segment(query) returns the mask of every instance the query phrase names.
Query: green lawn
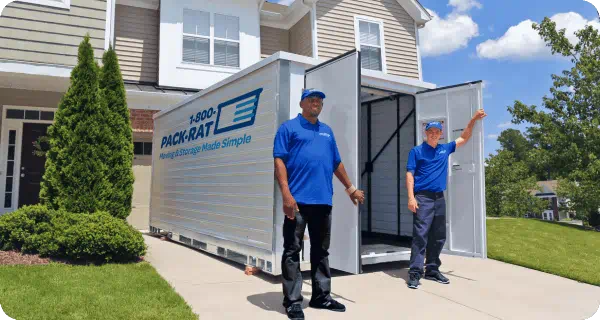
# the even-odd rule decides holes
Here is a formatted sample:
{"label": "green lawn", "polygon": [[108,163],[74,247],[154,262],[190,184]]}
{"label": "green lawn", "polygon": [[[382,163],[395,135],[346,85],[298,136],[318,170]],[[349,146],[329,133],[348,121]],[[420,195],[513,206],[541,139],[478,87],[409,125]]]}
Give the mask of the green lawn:
{"label": "green lawn", "polygon": [[112,264],[100,266],[77,266],[58,264],[27,266],[0,266],[0,304],[8,316],[17,320],[34,319],[162,319],[197,319],[183,299],[163,280],[149,264],[144,262],[136,264]]}
{"label": "green lawn", "polygon": [[494,259],[542,271],[583,282],[600,286],[600,232],[587,231],[575,226],[529,219],[487,219],[488,257]]}

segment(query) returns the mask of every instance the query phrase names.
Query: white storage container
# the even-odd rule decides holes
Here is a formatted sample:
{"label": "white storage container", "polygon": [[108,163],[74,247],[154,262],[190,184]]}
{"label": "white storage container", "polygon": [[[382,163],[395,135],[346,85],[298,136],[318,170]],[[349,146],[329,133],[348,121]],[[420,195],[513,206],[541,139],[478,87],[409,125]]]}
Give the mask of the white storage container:
{"label": "white storage container", "polygon": [[[360,52],[352,51],[320,65],[317,60],[280,52],[155,115],[149,229],[155,233],[164,232],[173,240],[248,265],[257,266],[269,274],[280,275],[283,244],[282,227],[284,216],[280,191],[275,177],[272,152],[275,133],[283,122],[301,113],[299,102],[302,88],[319,88],[327,94],[320,120],[331,126],[336,136],[341,157],[352,182],[367,192],[365,205],[355,206],[344,192],[342,184],[334,177],[334,199],[330,261],[331,268],[355,274],[360,273],[362,265],[409,259],[412,230],[412,213],[408,211],[405,178],[407,154],[412,147],[423,141],[423,124],[434,119],[443,121],[446,142],[459,136],[473,114],[482,104],[481,81],[440,89],[423,82],[360,69]],[[448,236],[444,252],[486,258],[485,204],[482,124],[479,120],[469,143],[451,156],[447,197]],[[302,255],[303,269],[309,269],[310,243],[307,230]]]}

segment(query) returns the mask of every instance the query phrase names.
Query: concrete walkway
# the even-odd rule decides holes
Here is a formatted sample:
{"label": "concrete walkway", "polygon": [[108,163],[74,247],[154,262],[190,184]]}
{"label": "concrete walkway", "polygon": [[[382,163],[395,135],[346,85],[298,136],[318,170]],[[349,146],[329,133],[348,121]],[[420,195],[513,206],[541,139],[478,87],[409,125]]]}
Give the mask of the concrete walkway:
{"label": "concrete walkway", "polygon": [[[306,319],[512,319],[577,320],[590,318],[600,306],[600,287],[580,283],[559,277],[495,261],[449,256],[444,256],[442,270],[452,282],[448,286],[424,280],[418,291],[406,288],[407,271],[406,264],[396,263],[367,267],[362,275],[335,274],[332,283],[333,296],[347,306],[345,314],[307,308],[310,295],[310,275],[305,273],[303,292]],[[242,266],[179,244],[144,235],[150,250],[146,258],[189,304],[201,320],[210,319],[287,319],[281,304],[282,297],[279,279],[264,274],[256,276],[245,276]]]}

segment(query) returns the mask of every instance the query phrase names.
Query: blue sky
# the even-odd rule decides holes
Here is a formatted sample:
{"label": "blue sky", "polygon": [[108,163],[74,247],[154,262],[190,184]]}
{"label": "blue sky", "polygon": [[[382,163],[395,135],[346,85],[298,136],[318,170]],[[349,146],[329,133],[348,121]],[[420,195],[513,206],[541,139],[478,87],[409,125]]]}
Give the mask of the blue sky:
{"label": "blue sky", "polygon": [[507,128],[517,128],[523,130],[525,125],[517,126],[510,124],[511,116],[506,107],[513,105],[515,100],[519,100],[527,104],[541,106],[543,95],[551,95],[549,90],[552,85],[551,75],[560,73],[571,66],[571,62],[563,58],[552,57],[535,31],[530,26],[532,22],[540,22],[546,17],[553,18],[559,28],[567,28],[567,36],[588,23],[600,28],[597,12],[593,5],[582,0],[505,0],[501,1],[493,0],[451,0],[447,2],[436,0],[419,0],[424,6],[437,14],[437,22],[427,26],[420,34],[424,46],[423,69],[424,80],[442,86],[483,79],[486,83],[484,90],[484,107],[488,115],[484,122],[484,130],[486,135],[485,148],[486,157],[500,147],[495,136]]}
{"label": "blue sky", "polygon": [[[560,73],[571,66],[570,60],[552,56],[539,36],[531,27],[531,22],[541,22],[544,17],[552,18],[559,28],[566,28],[569,39],[575,41],[574,31],[590,23],[600,30],[600,23],[597,12],[593,5],[582,0],[420,0],[421,4],[434,14],[435,18],[420,30],[420,38],[424,81],[435,83],[439,86],[452,85],[477,80],[485,80],[484,97],[484,107],[489,116],[484,119],[485,143],[485,153],[486,157],[498,149],[497,135],[506,128],[517,128],[524,131],[525,125],[517,126],[511,124],[511,115],[506,108],[513,105],[515,100],[519,100],[528,105],[534,104],[540,106],[544,95],[549,95],[552,84],[551,75]],[[273,0],[269,2],[282,2],[287,5],[294,0]]]}

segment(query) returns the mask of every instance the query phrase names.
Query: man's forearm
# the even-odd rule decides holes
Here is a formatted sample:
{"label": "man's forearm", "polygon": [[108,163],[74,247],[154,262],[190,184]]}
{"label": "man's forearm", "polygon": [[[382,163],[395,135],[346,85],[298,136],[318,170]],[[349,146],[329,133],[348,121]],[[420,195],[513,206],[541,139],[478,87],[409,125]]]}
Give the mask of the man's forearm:
{"label": "man's forearm", "polygon": [[406,175],[406,185],[408,192],[408,198],[409,200],[414,199],[414,178],[411,172],[407,172]]}
{"label": "man's forearm", "polygon": [[467,126],[464,130],[462,134],[461,133],[461,138],[465,140],[465,141],[469,140],[472,134],[472,131],[474,126],[476,122],[476,119],[472,118],[474,119],[471,119]]}
{"label": "man's forearm", "polygon": [[280,187],[283,196],[287,196],[291,195],[291,192],[289,188],[287,173],[287,170],[283,160],[279,159],[280,158],[275,158],[275,168],[276,178]]}
{"label": "man's forearm", "polygon": [[336,177],[337,177],[344,186],[346,190],[352,186],[352,183],[349,178],[345,170],[343,163],[340,163],[338,167],[335,172]]}

